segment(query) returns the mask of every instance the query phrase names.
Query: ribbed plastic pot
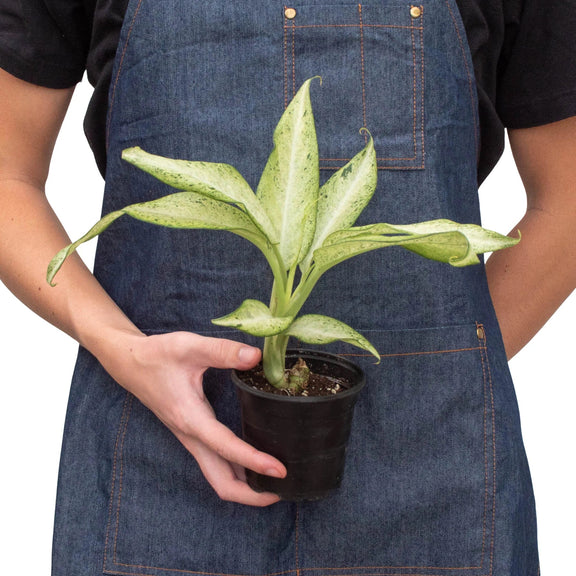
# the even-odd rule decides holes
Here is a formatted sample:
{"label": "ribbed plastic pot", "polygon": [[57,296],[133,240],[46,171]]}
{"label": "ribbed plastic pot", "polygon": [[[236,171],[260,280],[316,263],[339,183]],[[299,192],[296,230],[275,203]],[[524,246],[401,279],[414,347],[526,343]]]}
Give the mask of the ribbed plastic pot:
{"label": "ribbed plastic pot", "polygon": [[287,467],[287,476],[282,479],[261,475],[246,469],[247,482],[255,491],[276,493],[285,500],[296,501],[321,499],[339,487],[344,473],[346,450],[352,422],[354,408],[358,395],[365,383],[364,371],[351,362],[338,356],[324,352],[307,350],[288,350],[286,363],[289,367],[302,357],[313,372],[333,377],[344,377],[350,384],[347,389],[334,395],[318,397],[286,396],[262,392],[243,382],[241,372],[233,372],[232,378],[237,388],[241,407],[243,439],[258,449],[277,457]]}

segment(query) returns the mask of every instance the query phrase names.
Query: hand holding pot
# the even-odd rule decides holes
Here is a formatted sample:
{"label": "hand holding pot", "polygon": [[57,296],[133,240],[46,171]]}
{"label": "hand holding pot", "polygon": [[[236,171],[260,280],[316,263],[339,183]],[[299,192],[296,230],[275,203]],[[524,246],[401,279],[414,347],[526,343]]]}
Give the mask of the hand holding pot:
{"label": "hand holding pot", "polygon": [[217,420],[211,406],[204,395],[202,381],[204,372],[210,367],[248,369],[256,365],[260,358],[260,350],[229,340],[205,337],[185,331],[161,335],[147,336],[131,334],[115,349],[123,351],[108,362],[104,360],[105,367],[118,382],[137,397],[168,427],[197,461],[207,480],[222,499],[254,506],[266,506],[279,501],[278,496],[268,493],[255,493],[245,482],[244,467],[262,474],[283,477],[286,473],[285,467],[275,458],[257,450],[237,437],[233,432]]}

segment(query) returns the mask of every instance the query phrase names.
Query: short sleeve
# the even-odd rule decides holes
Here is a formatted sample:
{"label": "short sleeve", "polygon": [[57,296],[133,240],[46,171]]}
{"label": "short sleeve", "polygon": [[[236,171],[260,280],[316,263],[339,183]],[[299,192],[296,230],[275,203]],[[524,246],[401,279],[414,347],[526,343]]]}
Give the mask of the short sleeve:
{"label": "short sleeve", "polygon": [[84,71],[90,42],[89,3],[81,0],[0,0],[0,67],[22,80],[50,88],[67,88],[81,81]]}
{"label": "short sleeve", "polygon": [[504,124],[509,128],[526,128],[549,123],[576,115],[576,59],[574,55],[574,42],[576,38],[576,11],[573,0],[526,0],[516,22],[508,24],[508,29],[514,31],[513,40],[507,48],[501,67],[497,101],[498,112]]}

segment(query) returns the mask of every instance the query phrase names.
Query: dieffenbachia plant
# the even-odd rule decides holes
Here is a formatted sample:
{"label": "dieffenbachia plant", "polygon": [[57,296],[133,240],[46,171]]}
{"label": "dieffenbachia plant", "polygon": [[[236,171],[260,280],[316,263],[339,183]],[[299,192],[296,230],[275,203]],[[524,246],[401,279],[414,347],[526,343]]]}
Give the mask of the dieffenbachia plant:
{"label": "dieffenbachia plant", "polygon": [[50,263],[47,277],[50,284],[67,257],[80,245],[101,233],[123,215],[154,224],[174,228],[227,230],[248,240],[258,247],[271,267],[274,279],[269,305],[253,299],[245,300],[237,310],[212,322],[217,325],[234,328],[265,339],[263,358],[265,375],[272,385],[294,391],[302,386],[302,373],[292,374],[284,369],[285,353],[290,336],[311,344],[326,344],[340,339],[367,351],[379,359],[379,354],[365,338],[351,327],[331,317],[313,314],[298,317],[298,313],[323,274],[332,267],[356,255],[388,246],[400,246],[427,258],[447,263],[458,267],[478,263],[477,254],[494,251],[514,245],[518,240],[468,224],[460,224],[447,220],[437,220],[408,225],[374,224],[355,228],[354,223],[373,195],[377,179],[376,153],[370,136],[364,149],[320,187],[316,132],[310,99],[311,79],[305,82],[283,114],[274,132],[274,145],[255,194],[238,170],[226,164],[177,160],[150,154],[137,147],[124,150],[122,158],[179,191],[152,201],[131,205],[106,215],[84,236],[58,253]]}

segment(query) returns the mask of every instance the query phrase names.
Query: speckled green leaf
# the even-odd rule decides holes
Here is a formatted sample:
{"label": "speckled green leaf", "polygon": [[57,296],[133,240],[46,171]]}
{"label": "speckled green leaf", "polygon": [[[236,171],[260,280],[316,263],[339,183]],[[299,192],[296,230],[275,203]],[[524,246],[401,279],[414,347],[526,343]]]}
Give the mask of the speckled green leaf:
{"label": "speckled green leaf", "polygon": [[83,236],[75,242],[67,246],[58,252],[50,262],[47,271],[47,281],[51,286],[55,286],[54,278],[67,258],[82,244],[97,236],[104,231],[116,220],[125,213],[122,211],[117,211],[108,214],[100,220]]}
{"label": "speckled green leaf", "polygon": [[459,232],[437,234],[432,237],[412,234],[379,235],[367,233],[362,235],[355,232],[348,240],[342,235],[339,241],[333,242],[317,250],[314,255],[315,265],[324,271],[352,257],[374,250],[391,246],[401,246],[408,249],[412,246],[420,245],[420,251],[423,256],[426,252],[429,258],[451,263],[451,259],[460,259],[465,258],[469,251],[467,239]]}
{"label": "speckled green leaf", "polygon": [[336,319],[321,315],[311,314],[300,317],[294,321],[286,333],[297,338],[302,341],[309,344],[327,344],[338,340],[343,341],[367,351],[374,355],[379,361],[380,355],[368,340],[348,325]]}
{"label": "speckled green leaf", "polygon": [[274,147],[262,175],[257,191],[257,195],[279,235],[279,250],[286,270],[290,269],[301,260],[308,251],[313,238],[316,218],[316,206],[319,184],[318,153],[315,126],[310,99],[310,79],[304,83],[282,116],[274,132]]}
{"label": "speckled green leaf", "polygon": [[237,234],[249,240],[265,252],[268,245],[267,239],[244,212],[234,206],[191,192],[182,192],[173,194],[148,202],[131,205],[105,216],[84,236],[58,253],[50,263],[47,276],[48,282],[52,283],[54,277],[67,257],[80,245],[97,236],[109,227],[111,223],[121,216],[126,215],[145,222],[166,227],[177,228],[227,230]]}
{"label": "speckled green leaf", "polygon": [[377,178],[377,162],[372,138],[370,137],[366,147],[347,164],[336,172],[320,189],[318,200],[315,234],[311,247],[301,266],[303,272],[308,268],[312,260],[313,252],[323,244],[325,239],[332,233],[352,226],[372,197],[376,188]]}
{"label": "speckled green leaf", "polygon": [[515,246],[521,239],[509,237],[473,224],[461,224],[445,219],[441,219],[409,225],[394,226],[398,231],[411,234],[428,235],[446,234],[448,232],[458,232],[464,236],[468,244],[468,251],[462,258],[450,257],[442,245],[433,241],[429,244],[425,242],[412,244],[406,248],[427,258],[448,262],[454,266],[461,267],[478,263],[478,254],[496,251]]}
{"label": "speckled green leaf", "polygon": [[435,220],[411,225],[400,225],[378,224],[354,228],[337,232],[327,238],[323,246],[314,252],[314,261],[320,269],[325,270],[356,255],[388,246],[400,246],[427,258],[460,267],[479,263],[478,254],[502,249],[515,245],[519,240],[496,233],[472,224],[463,225],[447,220]]}
{"label": "speckled green leaf", "polygon": [[257,226],[269,239],[272,244],[278,242],[278,235],[260,202],[242,175],[233,167],[227,164],[180,160],[168,158],[148,153],[138,147],[124,149],[122,155],[123,159],[165,183],[178,190],[193,192],[223,202],[234,204],[247,213]]}
{"label": "speckled green leaf", "polygon": [[240,307],[232,313],[220,318],[212,320],[212,323],[219,326],[234,328],[258,337],[272,336],[280,333],[286,330],[292,321],[292,317],[277,317],[273,316],[268,306],[259,301],[250,299],[244,301]]}

